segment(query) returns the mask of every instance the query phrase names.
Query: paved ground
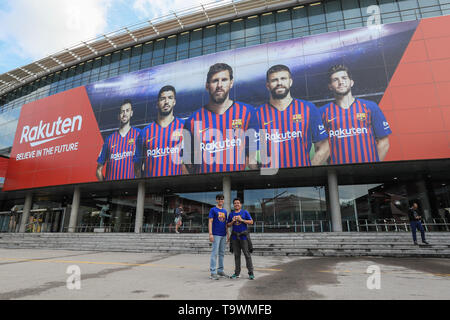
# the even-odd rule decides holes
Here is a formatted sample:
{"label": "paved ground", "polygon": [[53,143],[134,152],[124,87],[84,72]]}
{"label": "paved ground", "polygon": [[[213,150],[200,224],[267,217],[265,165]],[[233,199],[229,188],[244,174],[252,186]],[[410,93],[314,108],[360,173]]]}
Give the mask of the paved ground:
{"label": "paved ground", "polygon": [[[450,259],[398,258],[324,258],[302,257],[253,257],[256,280],[252,281],[247,279],[244,258],[242,278],[234,280],[226,279],[215,281],[209,279],[209,255],[177,254],[97,252],[52,250],[0,249],[0,300],[19,299],[70,300],[93,299],[108,300],[112,299],[193,300],[233,300],[240,299],[263,300],[267,299],[300,300],[336,300],[347,299],[370,300],[384,299],[389,300],[405,299],[409,300],[450,299]],[[68,289],[67,281],[70,277],[77,278],[71,272],[67,273],[70,268],[81,271],[80,289],[76,289],[75,281],[69,281],[74,289]],[[225,258],[225,271],[232,274],[235,260],[228,254]],[[369,266],[380,273],[366,273]]]}

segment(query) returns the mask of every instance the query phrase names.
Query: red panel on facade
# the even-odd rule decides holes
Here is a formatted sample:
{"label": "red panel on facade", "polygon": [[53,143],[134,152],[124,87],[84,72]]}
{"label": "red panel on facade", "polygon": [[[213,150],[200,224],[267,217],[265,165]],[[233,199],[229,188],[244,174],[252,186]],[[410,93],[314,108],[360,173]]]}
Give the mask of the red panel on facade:
{"label": "red panel on facade", "polygon": [[[102,147],[103,141],[85,89],[81,87],[40,100],[23,106],[16,133],[4,189],[11,190],[40,187],[44,186],[96,181],[95,173],[97,164],[98,151]],[[73,172],[73,165],[83,169]]]}
{"label": "red panel on facade", "polygon": [[392,118],[387,117],[393,131],[390,137],[390,149],[385,160],[406,160],[444,158],[450,158],[448,135],[450,121],[447,109],[440,106],[450,106],[450,47],[450,16],[422,20],[419,25],[395,72],[380,104],[381,109],[394,110],[394,114]]}

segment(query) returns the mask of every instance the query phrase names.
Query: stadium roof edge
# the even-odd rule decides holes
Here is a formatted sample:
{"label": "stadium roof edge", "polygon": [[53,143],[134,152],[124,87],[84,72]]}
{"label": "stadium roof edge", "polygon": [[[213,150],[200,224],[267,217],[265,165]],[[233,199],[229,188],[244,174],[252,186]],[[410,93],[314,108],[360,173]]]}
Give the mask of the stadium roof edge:
{"label": "stadium roof edge", "polygon": [[167,15],[133,25],[124,27],[118,30],[87,41],[83,41],[73,46],[24,66],[15,69],[0,75],[0,96],[5,94],[38,79],[97,57],[128,47],[188,30],[232,19],[297,5],[318,2],[313,0],[223,0],[219,2],[210,2],[194,7],[173,12]]}

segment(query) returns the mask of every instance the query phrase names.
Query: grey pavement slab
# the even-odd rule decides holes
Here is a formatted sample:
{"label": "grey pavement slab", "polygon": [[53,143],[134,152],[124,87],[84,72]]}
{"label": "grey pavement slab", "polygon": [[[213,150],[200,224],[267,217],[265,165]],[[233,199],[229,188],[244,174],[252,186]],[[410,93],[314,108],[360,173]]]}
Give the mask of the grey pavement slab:
{"label": "grey pavement slab", "polygon": [[[88,300],[92,299],[107,300],[115,299],[132,300],[276,300],[341,300],[346,299],[369,300],[385,299],[390,300],[404,299],[409,300],[450,299],[450,259],[424,258],[391,258],[369,257],[348,258],[344,257],[297,257],[275,256],[253,256],[256,280],[252,281],[247,278],[244,258],[242,257],[242,278],[234,280],[223,278],[217,281],[209,279],[209,254],[136,253],[128,252],[100,252],[57,250],[16,249],[0,249],[0,300],[38,299],[49,300]],[[67,289],[67,279],[72,275],[67,273],[69,266],[77,266],[81,273],[80,289]],[[225,271],[231,275],[234,270],[234,260],[232,256],[225,255]],[[369,283],[374,286],[374,277],[379,275],[380,288],[369,289],[366,284],[370,276],[373,281]],[[378,266],[379,274],[366,273],[370,266]]]}

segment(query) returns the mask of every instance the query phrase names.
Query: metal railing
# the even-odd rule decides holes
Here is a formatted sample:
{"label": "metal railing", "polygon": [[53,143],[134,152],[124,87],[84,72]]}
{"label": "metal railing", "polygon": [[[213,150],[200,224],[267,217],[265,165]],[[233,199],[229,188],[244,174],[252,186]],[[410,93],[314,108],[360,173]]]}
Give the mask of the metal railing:
{"label": "metal railing", "polygon": [[[329,220],[305,220],[301,221],[273,223],[274,222],[255,221],[254,224],[249,226],[250,231],[256,233],[311,233],[332,232],[332,222]],[[361,220],[342,220],[342,228],[344,232],[410,232],[411,228],[408,220],[398,219],[376,219],[372,220],[366,219]],[[135,223],[126,223],[124,224],[105,224],[101,226],[98,224],[82,224],[75,227],[74,233],[128,233],[135,232]],[[425,231],[429,232],[450,232],[450,220],[442,218],[433,218],[422,221]],[[175,225],[172,223],[158,223],[156,224],[144,224],[141,229],[141,233],[175,233]],[[194,224],[190,221],[181,226],[179,230],[184,233],[203,233],[208,232],[208,225]],[[40,223],[34,222],[26,225],[26,232],[43,232],[40,227]],[[68,227],[64,227],[63,232],[68,232]]]}
{"label": "metal railing", "polygon": [[[357,232],[410,232],[410,224],[409,220],[399,219],[379,219],[371,220],[366,219],[362,220],[343,220],[343,231],[352,232],[356,231]],[[447,219],[441,218],[433,218],[429,219],[423,220],[422,224],[425,230],[425,231],[440,232],[446,232],[450,231],[450,223]]]}

